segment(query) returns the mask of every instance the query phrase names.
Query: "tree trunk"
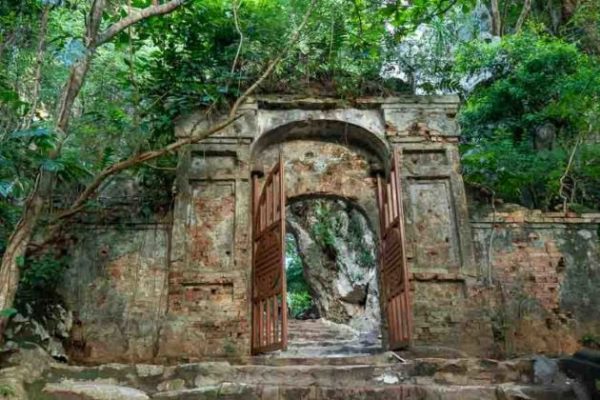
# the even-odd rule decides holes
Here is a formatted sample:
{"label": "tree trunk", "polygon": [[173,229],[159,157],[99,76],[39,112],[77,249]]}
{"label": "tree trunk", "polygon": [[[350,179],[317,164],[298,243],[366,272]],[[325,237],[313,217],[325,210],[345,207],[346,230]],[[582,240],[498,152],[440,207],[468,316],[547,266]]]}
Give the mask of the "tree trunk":
{"label": "tree trunk", "polygon": [[[25,204],[23,214],[9,238],[0,266],[0,310],[4,310],[12,306],[18,287],[20,276],[20,266],[24,262],[28,245],[30,241],[44,206],[44,201],[43,194],[48,192],[51,188],[52,182],[52,176],[44,173],[40,173],[34,189]],[[7,320],[6,316],[0,319],[0,336],[4,330]]]}
{"label": "tree trunk", "polygon": [[[155,16],[169,13],[181,6],[187,0],[172,0],[164,4],[150,6],[133,15],[128,16],[110,26],[105,31],[100,32],[102,17],[107,0],[93,0],[91,8],[86,20],[87,25],[85,37],[86,52],[83,58],[72,67],[68,80],[61,93],[56,119],[55,128],[62,138],[54,151],[49,154],[50,159],[57,159],[68,134],[67,130],[73,105],[84,83],[93,56],[97,47],[106,42],[130,26],[145,19]],[[36,178],[36,183],[24,206],[23,214],[9,238],[0,266],[0,311],[12,306],[18,287],[20,276],[19,265],[24,261],[27,249],[44,208],[50,196],[55,179],[55,173],[41,169]],[[7,321],[7,317],[0,317],[0,342]]]}
{"label": "tree trunk", "polygon": [[[30,195],[25,203],[22,215],[7,243],[7,247],[0,264],[0,311],[12,306],[18,287],[20,276],[19,265],[24,262],[27,250],[35,229],[52,190],[55,173],[40,169],[34,186]],[[86,42],[92,47],[79,62],[72,67],[69,79],[63,89],[61,94],[55,128],[64,136],[68,125],[71,111],[74,101],[82,87],[89,65],[90,59],[93,53],[93,39],[97,34],[100,24],[90,23],[86,35]],[[105,0],[96,0],[90,12],[90,16],[101,14],[105,5]],[[56,159],[60,154],[60,143],[56,149],[49,154],[49,159]],[[7,321],[7,317],[0,317],[0,336],[3,332]],[[42,17],[47,19],[45,12]]]}
{"label": "tree trunk", "polygon": [[502,30],[502,25],[500,11],[499,4],[498,0],[491,0],[492,27],[492,34],[495,36],[501,36]]}
{"label": "tree trunk", "polygon": [[47,30],[50,6],[46,5],[43,10],[42,14],[38,45],[36,56],[36,63],[32,93],[31,98],[31,110],[28,118],[25,122],[24,126],[26,129],[30,127],[34,119],[39,100],[39,95],[41,84],[41,75],[45,52]]}

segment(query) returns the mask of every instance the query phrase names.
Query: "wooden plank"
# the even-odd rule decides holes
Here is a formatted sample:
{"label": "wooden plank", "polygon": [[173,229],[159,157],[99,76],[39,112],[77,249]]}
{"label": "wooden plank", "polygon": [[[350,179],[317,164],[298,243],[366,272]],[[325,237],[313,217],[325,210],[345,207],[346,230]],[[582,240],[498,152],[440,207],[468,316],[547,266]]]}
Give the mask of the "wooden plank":
{"label": "wooden plank", "polygon": [[272,316],[271,301],[270,297],[269,297],[265,299],[266,307],[266,344],[268,345],[272,343],[272,335],[271,337],[272,329]]}
{"label": "wooden plank", "polygon": [[284,164],[281,152],[279,155],[279,183],[281,188],[280,192],[279,205],[281,217],[280,216],[281,226],[281,233],[280,237],[281,241],[281,250],[282,254],[281,261],[281,266],[282,274],[281,272],[282,281],[281,285],[282,307],[282,334],[281,347],[283,350],[287,349],[287,313],[287,287],[285,271],[285,238],[286,234],[285,217],[285,211],[286,201],[284,187],[285,182],[284,179]]}
{"label": "wooden plank", "polygon": [[274,341],[277,342],[280,340],[280,332],[279,325],[280,327],[279,314],[279,306],[278,297],[277,295],[273,297],[274,309],[274,322],[275,320],[274,329]]}

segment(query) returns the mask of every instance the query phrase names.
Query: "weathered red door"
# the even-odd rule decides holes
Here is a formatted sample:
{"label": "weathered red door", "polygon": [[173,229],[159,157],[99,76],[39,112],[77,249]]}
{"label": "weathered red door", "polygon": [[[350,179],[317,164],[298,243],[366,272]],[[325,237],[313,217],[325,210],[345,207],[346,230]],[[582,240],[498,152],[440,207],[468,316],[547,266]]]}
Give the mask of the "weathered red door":
{"label": "weathered red door", "polygon": [[259,183],[257,174],[252,176],[253,199],[253,236],[252,303],[252,353],[255,354],[287,348],[287,313],[285,267],[285,203],[283,162],[281,156],[279,160],[266,176],[262,191],[259,190]]}
{"label": "weathered red door", "polygon": [[409,297],[410,291],[408,269],[406,257],[405,244],[404,221],[399,153],[395,150],[392,159],[390,172],[387,179],[378,174],[377,181],[378,198],[381,227],[380,260],[383,307],[387,320],[389,345],[390,349],[406,348],[410,343],[412,327],[412,310]]}

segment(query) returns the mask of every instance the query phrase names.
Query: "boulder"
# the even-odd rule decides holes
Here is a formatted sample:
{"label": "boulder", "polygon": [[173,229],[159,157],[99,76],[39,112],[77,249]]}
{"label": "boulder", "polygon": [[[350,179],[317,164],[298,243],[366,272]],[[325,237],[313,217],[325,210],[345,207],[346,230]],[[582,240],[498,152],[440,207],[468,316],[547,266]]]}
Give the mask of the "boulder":
{"label": "boulder", "polygon": [[565,379],[564,375],[561,374],[559,370],[558,361],[553,359],[550,359],[544,356],[536,356],[534,359],[534,383],[546,385],[552,384]]}

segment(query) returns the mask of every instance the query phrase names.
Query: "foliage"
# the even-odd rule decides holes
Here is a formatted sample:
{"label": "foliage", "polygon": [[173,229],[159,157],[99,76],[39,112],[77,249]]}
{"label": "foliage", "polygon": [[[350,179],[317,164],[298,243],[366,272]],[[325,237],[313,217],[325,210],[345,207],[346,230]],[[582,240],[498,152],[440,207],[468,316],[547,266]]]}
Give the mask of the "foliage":
{"label": "foliage", "polygon": [[293,235],[289,234],[286,237],[286,274],[287,294],[288,298],[287,302],[291,315],[295,317],[310,309],[313,305],[312,298],[309,287],[304,277],[304,266],[301,258],[298,252],[296,240]]}
{"label": "foliage", "polygon": [[[60,93],[69,76],[70,68],[83,57],[85,25],[91,2],[80,0],[8,0],[0,4],[0,216],[2,223],[0,248],[12,230],[40,169],[58,172],[55,194],[64,199],[70,199],[101,170],[145,150],[163,147],[174,140],[173,120],[200,108],[214,112],[222,110],[263,72],[266,64],[285,47],[291,31],[298,24],[309,4],[309,0],[254,0],[241,2],[229,0],[190,1],[176,12],[159,18],[148,19],[121,33],[111,42],[97,49],[83,88],[75,103],[68,132],[56,132],[52,129]],[[456,1],[415,1],[413,7],[403,7],[381,0],[320,0],[304,33],[261,89],[268,92],[300,93],[312,90],[344,96],[381,91],[384,84],[378,73],[386,58],[386,43],[395,42],[420,21],[435,17]],[[171,193],[176,157],[172,154],[155,161],[134,166],[125,173],[156,193]],[[133,10],[150,5],[152,0],[139,0],[131,2],[110,2],[103,18],[105,23],[113,22]],[[43,10],[49,10],[47,34],[39,27]],[[392,36],[386,28],[386,23],[397,30]],[[59,146],[65,133],[69,139]]]}
{"label": "foliage", "polygon": [[589,333],[583,335],[580,341],[583,346],[594,349],[600,349],[600,338],[599,336],[594,334]]}
{"label": "foliage", "polygon": [[[600,65],[596,59],[583,53],[574,45],[531,29],[521,34],[505,37],[498,43],[469,43],[462,48],[457,58],[457,72],[469,74],[490,74],[488,82],[478,87],[468,98],[460,114],[464,143],[462,147],[464,172],[467,182],[491,188],[498,197],[534,207],[551,208],[561,202],[559,181],[566,169],[570,155],[577,141],[585,142],[575,154],[572,169],[567,173],[566,186],[569,202],[594,209],[600,202],[600,176],[597,165],[600,146],[592,142],[589,133],[597,132],[600,125]],[[557,131],[556,137],[548,147],[536,150],[537,130],[545,124],[551,124]]]}
{"label": "foliage", "polygon": [[9,318],[17,314],[18,311],[14,308],[8,308],[0,311],[0,316],[5,318]]}
{"label": "foliage", "polygon": [[335,241],[337,229],[337,224],[331,213],[331,203],[327,201],[319,200],[314,201],[314,216],[316,217],[313,225],[311,235],[320,246],[327,251],[335,252]]}
{"label": "foliage", "polygon": [[290,314],[295,318],[310,310],[313,305],[313,301],[311,296],[309,292],[304,291],[298,292],[288,292],[288,305]]}
{"label": "foliage", "polygon": [[[373,255],[372,247],[365,241],[365,234],[362,223],[363,219],[361,214],[356,209],[351,209],[349,213],[350,218],[348,228],[348,238],[351,246],[357,254],[357,262],[362,269],[370,269],[374,268],[375,261],[376,261]],[[359,280],[360,278],[354,279]]]}
{"label": "foliage", "polygon": [[11,398],[16,397],[16,392],[14,388],[8,384],[0,384],[0,395],[4,398]]}
{"label": "foliage", "polygon": [[[68,265],[67,260],[63,258],[59,258],[48,254],[37,259],[28,259],[23,262],[21,266],[21,276],[19,284],[18,302],[15,306],[19,309],[23,307],[25,303],[35,303],[39,301],[42,305],[51,301],[60,301],[56,291],[63,278],[63,274]],[[33,304],[34,308],[37,304]]]}

